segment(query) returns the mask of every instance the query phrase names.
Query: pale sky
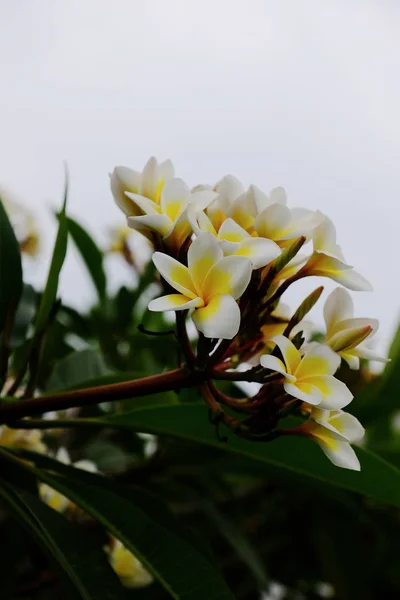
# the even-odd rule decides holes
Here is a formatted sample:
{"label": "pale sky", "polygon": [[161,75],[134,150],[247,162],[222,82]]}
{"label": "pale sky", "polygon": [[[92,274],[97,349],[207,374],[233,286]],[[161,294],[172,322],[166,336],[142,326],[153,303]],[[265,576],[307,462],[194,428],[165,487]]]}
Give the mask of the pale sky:
{"label": "pale sky", "polygon": [[[398,265],[400,227],[400,111],[400,4],[387,0],[201,0],[0,0],[1,91],[0,96],[0,181],[38,215],[46,241],[41,265],[31,267],[27,277],[37,282],[43,280],[55,227],[48,208],[59,206],[63,187],[63,160],[68,161],[71,178],[70,213],[82,222],[102,242],[109,224],[123,224],[123,216],[114,205],[109,191],[108,174],[117,163],[141,170],[150,155],[173,160],[177,172],[190,186],[202,182],[211,183],[230,172],[247,184],[254,183],[267,192],[274,186],[284,185],[291,205],[323,210],[333,219],[346,260],[373,283],[374,293],[353,292],[357,316],[380,318],[380,348],[385,348],[397,322],[400,304],[400,269]],[[62,297],[76,305],[88,305],[93,292],[72,251],[61,280]],[[314,289],[321,281],[312,278],[297,285],[287,297],[295,309],[305,292]],[[127,275],[112,261],[113,281]],[[335,286],[325,279],[327,291]],[[318,323],[322,311],[314,312]]]}

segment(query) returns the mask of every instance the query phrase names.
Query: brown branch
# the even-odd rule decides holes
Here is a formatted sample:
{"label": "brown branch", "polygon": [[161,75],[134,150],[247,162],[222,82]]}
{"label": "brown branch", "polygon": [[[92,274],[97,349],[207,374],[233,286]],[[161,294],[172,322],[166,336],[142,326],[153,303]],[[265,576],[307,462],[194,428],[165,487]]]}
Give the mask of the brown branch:
{"label": "brown branch", "polygon": [[35,398],[29,398],[13,402],[0,402],[0,424],[19,418],[38,415],[51,411],[57,411],[75,407],[99,404],[106,401],[115,401],[154,394],[159,392],[175,390],[185,387],[191,387],[202,381],[206,377],[200,373],[189,371],[185,366],[165,373],[131,381],[78,390],[74,390]]}

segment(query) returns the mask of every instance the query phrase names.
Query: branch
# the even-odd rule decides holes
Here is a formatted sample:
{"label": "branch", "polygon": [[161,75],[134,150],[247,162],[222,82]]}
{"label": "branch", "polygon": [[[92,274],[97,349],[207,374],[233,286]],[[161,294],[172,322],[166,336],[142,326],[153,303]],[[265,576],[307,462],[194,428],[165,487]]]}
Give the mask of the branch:
{"label": "branch", "polygon": [[154,394],[159,392],[175,390],[185,387],[193,387],[206,377],[200,373],[190,371],[183,367],[165,373],[130,381],[85,389],[75,390],[33,398],[29,398],[13,402],[5,402],[0,400],[0,424],[19,418],[38,415],[51,411],[59,411],[74,407],[80,407],[97,404],[107,401],[115,401]]}

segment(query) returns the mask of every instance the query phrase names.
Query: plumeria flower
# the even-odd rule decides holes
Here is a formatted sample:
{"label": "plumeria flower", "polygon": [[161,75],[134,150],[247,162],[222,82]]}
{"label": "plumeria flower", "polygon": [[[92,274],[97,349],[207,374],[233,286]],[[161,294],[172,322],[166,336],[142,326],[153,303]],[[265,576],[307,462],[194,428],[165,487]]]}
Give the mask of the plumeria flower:
{"label": "plumeria flower", "polygon": [[249,233],[254,233],[254,223],[258,213],[271,204],[279,203],[286,204],[286,194],[282,187],[275,188],[271,191],[269,196],[265,195],[256,185],[251,185],[246,192],[241,182],[231,175],[227,175],[216,184],[215,189],[219,194],[217,199],[207,208],[206,212],[214,228],[218,232],[225,219],[231,218],[245,230]]}
{"label": "plumeria flower", "polygon": [[142,215],[128,217],[128,225],[132,228],[144,233],[150,230],[159,234],[169,246],[178,250],[182,244],[191,233],[191,228],[188,218],[187,210],[190,206],[195,213],[204,209],[215,199],[218,194],[211,190],[200,190],[196,192],[191,192],[186,184],[180,179],[175,178],[167,182],[162,189],[159,203],[153,201],[140,195],[126,192],[127,196],[140,208]]}
{"label": "plumeria flower", "polygon": [[110,545],[105,548],[111,566],[120,579],[121,583],[127,588],[139,588],[144,587],[153,582],[153,576],[147,571],[143,565],[121,542],[115,538],[111,538]]}
{"label": "plumeria flower", "polygon": [[166,182],[174,177],[174,168],[170,159],[158,164],[156,157],[151,157],[146,164],[142,172],[138,172],[126,167],[120,166],[115,167],[113,172],[110,176],[110,184],[112,193],[116,203],[123,212],[128,216],[137,215],[141,214],[140,208],[125,194],[128,192],[140,195],[153,201],[159,204],[162,190]]}
{"label": "plumeria flower", "polygon": [[13,194],[6,189],[0,187],[0,199],[6,211],[11,223],[17,239],[21,252],[34,258],[39,252],[40,247],[39,234],[36,222],[33,214],[15,199]]}
{"label": "plumeria flower", "polygon": [[161,275],[178,293],[166,295],[151,301],[148,308],[153,311],[172,311],[193,309],[192,318],[198,330],[207,337],[212,338],[232,339],[238,332],[240,324],[240,310],[236,301],[243,293],[249,284],[252,268],[250,260],[240,256],[232,256],[224,257],[220,244],[210,233],[204,233],[193,241],[188,251],[188,268],[173,258],[161,252],[155,252],[153,256],[153,262]]}
{"label": "plumeria flower", "polygon": [[[65,512],[66,510],[76,508],[72,502],[58,491],[44,483],[40,483],[39,488],[39,494],[42,500],[51,508],[61,513]],[[84,459],[78,461],[72,464],[68,452],[65,448],[62,447],[58,449],[55,457],[58,461],[66,465],[71,465],[76,468],[92,473],[97,472],[97,467],[92,461]]]}
{"label": "plumeria flower", "polygon": [[326,455],[334,465],[345,468],[360,471],[360,464],[358,458],[350,444],[359,441],[363,438],[365,431],[361,424],[354,416],[339,410],[330,411],[313,408],[311,412],[310,419],[299,428],[303,433],[316,441]]}
{"label": "plumeria flower", "polygon": [[29,430],[17,429],[12,429],[3,424],[0,428],[0,446],[24,449],[40,453],[46,453],[47,448],[42,439],[42,431],[33,429]]}
{"label": "plumeria flower", "polygon": [[188,213],[190,223],[195,234],[200,235],[204,232],[208,232],[215,236],[221,243],[224,255],[229,256],[246,256],[251,262],[254,270],[265,266],[271,262],[281,254],[281,250],[277,244],[271,240],[252,236],[234,220],[230,218],[225,219],[217,232],[208,216],[203,212],[195,212],[192,208]]}
{"label": "plumeria flower", "polygon": [[370,339],[374,336],[379,326],[379,322],[375,319],[357,318],[353,318],[354,310],[353,302],[348,292],[342,288],[336,288],[328,297],[324,306],[324,317],[327,331],[324,343],[329,346],[347,362],[351,369],[358,369],[360,364],[360,358],[385,362],[389,362],[388,359],[374,355],[371,349],[362,344],[365,340]]}
{"label": "plumeria flower", "polygon": [[308,209],[298,208],[288,208],[284,203],[275,203],[268,206],[258,214],[254,224],[254,228],[259,236],[265,237],[275,241],[283,245],[287,245],[288,241],[301,236],[309,237],[318,223],[317,213]]}
{"label": "plumeria flower", "polygon": [[282,374],[284,379],[283,387],[288,394],[311,405],[319,406],[322,408],[336,410],[342,408],[351,402],[353,396],[345,384],[333,376],[340,364],[340,357],[327,346],[321,345],[311,348],[303,357],[292,342],[282,335],[278,335],[270,340],[277,345],[283,357],[283,361],[273,355],[262,355],[259,362],[263,367]]}
{"label": "plumeria flower", "polygon": [[369,291],[373,289],[370,283],[350,266],[346,263],[340,247],[336,242],[336,230],[331,220],[320,212],[322,218],[320,223],[313,231],[313,241],[314,251],[304,267],[304,275],[315,275],[328,277],[348,288],[355,291]]}

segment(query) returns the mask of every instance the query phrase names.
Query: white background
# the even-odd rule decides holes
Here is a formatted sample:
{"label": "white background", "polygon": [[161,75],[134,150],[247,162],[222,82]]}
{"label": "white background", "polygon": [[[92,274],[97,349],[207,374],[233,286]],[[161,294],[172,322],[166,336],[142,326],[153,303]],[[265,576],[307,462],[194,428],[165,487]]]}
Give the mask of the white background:
{"label": "white background", "polygon": [[[400,89],[399,76],[400,54],[400,4],[386,0],[302,0],[201,0],[0,0],[0,183],[17,194],[26,205],[37,212],[45,241],[41,264],[30,265],[29,277],[38,282],[43,280],[55,227],[49,209],[60,204],[63,182],[62,160],[68,160],[71,177],[70,213],[81,220],[102,243],[109,225],[123,223],[123,217],[114,205],[108,187],[108,174],[117,163],[140,170],[150,155],[173,160],[178,174],[191,185],[201,182],[213,183],[226,173],[233,173],[247,185],[253,182],[266,191],[279,184],[286,188],[290,204],[320,209],[333,218],[346,259],[374,284],[374,293],[353,293],[358,316],[376,316],[381,320],[380,347],[385,349],[398,319],[400,291],[399,245],[400,241]],[[64,298],[76,305],[89,304],[93,292],[75,255],[71,251],[60,287]],[[317,286],[316,280],[301,282],[287,297],[295,304],[301,301],[303,293]],[[117,262],[111,261],[113,280],[126,276]]]}

